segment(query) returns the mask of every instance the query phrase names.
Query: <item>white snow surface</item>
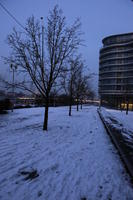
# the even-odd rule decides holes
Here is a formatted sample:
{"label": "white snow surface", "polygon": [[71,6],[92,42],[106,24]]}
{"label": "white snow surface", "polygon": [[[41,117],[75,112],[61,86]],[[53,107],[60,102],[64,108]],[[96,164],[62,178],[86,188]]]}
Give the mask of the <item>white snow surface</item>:
{"label": "white snow surface", "polygon": [[[111,143],[110,139],[105,130],[97,112],[97,108],[93,106],[87,106],[89,107],[84,107],[82,111],[77,112],[75,108],[72,110],[73,116],[68,117],[68,107],[50,108],[49,113],[49,128],[47,132],[42,131],[44,108],[20,109],[6,115],[0,115],[0,200],[34,200],[38,199],[43,200],[80,200],[84,198],[88,200],[133,200],[133,187],[114,146]],[[31,180],[25,180],[25,176],[21,174],[21,171],[35,170],[36,169],[39,175],[39,176]]]}
{"label": "white snow surface", "polygon": [[132,124],[133,116],[133,112],[129,111],[127,116],[125,111],[124,111],[109,109],[103,108],[103,106],[100,110],[100,112],[101,112],[103,116],[105,121],[115,128],[120,130],[121,134],[124,136],[124,140],[129,142],[133,144],[133,122]]}
{"label": "white snow surface", "polygon": [[126,116],[126,111],[115,110],[111,109],[106,109],[107,112],[111,114],[111,116],[112,116],[120,123],[128,130],[129,130],[133,131],[133,112],[131,111],[130,110]]}

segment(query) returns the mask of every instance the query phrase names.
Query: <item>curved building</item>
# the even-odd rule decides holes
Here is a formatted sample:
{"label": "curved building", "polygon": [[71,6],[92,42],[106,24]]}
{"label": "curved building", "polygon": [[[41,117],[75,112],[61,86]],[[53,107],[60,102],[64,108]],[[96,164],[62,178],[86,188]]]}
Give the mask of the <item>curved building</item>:
{"label": "curved building", "polygon": [[102,40],[103,46],[100,51],[99,66],[99,92],[102,104],[105,104],[110,106],[119,108],[129,106],[130,109],[133,109],[133,33],[128,33],[126,34],[114,35],[107,37]]}

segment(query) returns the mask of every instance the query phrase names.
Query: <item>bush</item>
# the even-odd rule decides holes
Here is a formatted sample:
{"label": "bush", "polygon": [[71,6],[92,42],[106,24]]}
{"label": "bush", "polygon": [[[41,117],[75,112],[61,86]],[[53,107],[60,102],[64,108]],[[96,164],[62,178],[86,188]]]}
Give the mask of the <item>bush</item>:
{"label": "bush", "polygon": [[2,100],[0,100],[0,112],[2,112],[2,111],[11,109],[12,105],[10,100],[6,98]]}

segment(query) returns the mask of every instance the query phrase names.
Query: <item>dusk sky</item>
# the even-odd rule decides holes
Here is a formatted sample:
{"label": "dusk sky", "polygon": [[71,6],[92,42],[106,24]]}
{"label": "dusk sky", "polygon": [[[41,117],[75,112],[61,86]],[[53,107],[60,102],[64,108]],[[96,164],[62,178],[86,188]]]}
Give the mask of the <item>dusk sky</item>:
{"label": "dusk sky", "polygon": [[[91,72],[98,73],[99,54],[99,50],[102,45],[102,39],[107,36],[113,34],[117,34],[129,32],[133,32],[133,2],[130,0],[69,0],[25,0],[21,1],[15,0],[0,0],[1,3],[20,21],[22,25],[25,25],[26,19],[33,14],[38,20],[42,15],[44,18],[44,23],[46,23],[46,18],[50,9],[53,9],[54,5],[58,4],[63,11],[66,17],[68,24],[72,24],[74,20],[78,17],[80,17],[82,25],[82,30],[84,33],[83,39],[85,40],[85,46],[80,49],[82,53],[87,65]],[[14,26],[21,30],[21,29],[11,17],[0,7],[0,19],[1,23],[0,32],[0,56],[9,56],[9,50],[8,46],[5,41],[8,34],[11,33],[12,29]],[[9,75],[9,67],[3,64],[2,58],[0,58],[0,73],[4,75],[7,79]]]}

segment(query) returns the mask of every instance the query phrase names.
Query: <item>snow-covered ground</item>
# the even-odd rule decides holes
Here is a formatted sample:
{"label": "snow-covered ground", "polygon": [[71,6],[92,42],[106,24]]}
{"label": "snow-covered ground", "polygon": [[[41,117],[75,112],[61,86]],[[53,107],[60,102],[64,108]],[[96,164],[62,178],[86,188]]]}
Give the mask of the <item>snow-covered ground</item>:
{"label": "snow-covered ground", "polygon": [[122,111],[122,113],[120,110],[106,109],[106,111],[110,113],[113,117],[115,117],[116,120],[122,124],[123,124],[123,125],[125,128],[130,130],[133,131],[133,112],[131,111],[128,112],[128,115],[126,115],[126,111]]}
{"label": "snow-covered ground", "polygon": [[[42,131],[43,114],[44,108],[37,108],[17,110],[7,115],[0,115],[0,200],[34,200],[38,199],[45,200],[79,200],[83,199],[90,200],[133,200],[133,189],[130,183],[129,178],[120,160],[114,147],[111,143],[110,139],[106,133],[97,113],[96,108],[97,107],[92,106],[88,107],[84,107],[82,111],[76,112],[76,109],[73,109],[73,117],[68,117],[68,107],[56,108],[50,108],[49,117],[49,129],[47,133]],[[26,179],[26,172],[30,172],[36,170],[38,176],[33,179]]]}
{"label": "snow-covered ground", "polygon": [[118,110],[116,110],[110,109],[102,108],[101,107],[100,112],[104,118],[104,121],[105,119],[106,123],[108,123],[113,127],[120,131],[120,134],[122,134],[124,138],[123,139],[129,143],[131,144],[129,144],[133,149],[133,112],[129,111],[127,116],[125,111],[120,112],[122,111]]}

